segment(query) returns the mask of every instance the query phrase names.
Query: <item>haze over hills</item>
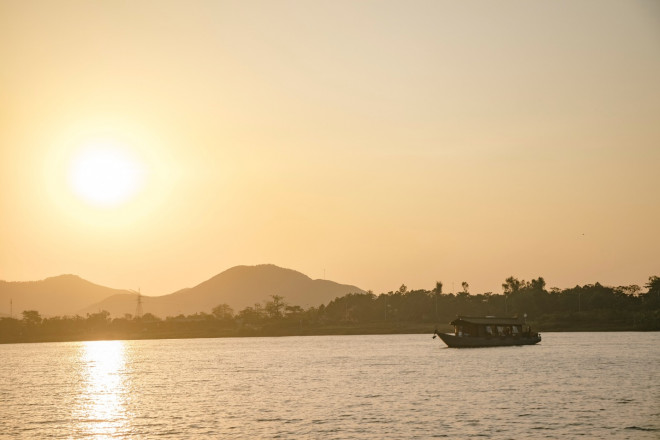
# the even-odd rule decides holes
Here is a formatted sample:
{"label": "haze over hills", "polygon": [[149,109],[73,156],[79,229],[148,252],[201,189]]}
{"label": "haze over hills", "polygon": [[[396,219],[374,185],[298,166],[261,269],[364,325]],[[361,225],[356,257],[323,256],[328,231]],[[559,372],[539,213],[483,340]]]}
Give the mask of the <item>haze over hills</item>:
{"label": "haze over hills", "polygon": [[10,316],[10,299],[12,303],[12,313],[14,317],[19,317],[24,310],[38,310],[42,316],[74,315],[78,311],[92,303],[97,302],[107,297],[119,294],[131,294],[126,290],[114,289],[94,284],[75,275],[61,275],[38,281],[18,282],[0,281],[0,316]]}
{"label": "haze over hills", "polygon": [[[192,314],[199,312],[210,313],[213,307],[223,303],[227,304],[237,312],[244,308],[270,299],[270,295],[281,295],[288,304],[299,305],[305,308],[325,304],[337,297],[350,293],[361,293],[365,291],[355,286],[341,284],[327,280],[314,280],[299,272],[269,264],[253,266],[237,266],[229,269],[192,288],[183,289],[168,295],[156,297],[143,297],[143,311],[160,317]],[[105,299],[82,310],[81,314],[106,310],[114,316],[122,316],[126,313],[136,313],[136,295],[126,294],[119,294]]]}
{"label": "haze over hills", "polygon": [[[253,266],[235,266],[193,287],[162,296],[143,296],[143,312],[162,317],[201,312],[210,313],[213,307],[226,302],[236,313],[244,308],[270,299],[270,295],[281,295],[287,303],[304,307],[318,306],[349,293],[360,293],[365,291],[355,286],[340,284],[327,280],[314,280],[299,272],[269,264]],[[116,316],[136,313],[136,295],[128,291],[99,286],[74,275],[62,275],[39,281],[25,282],[12,282],[0,281],[0,316],[9,316],[9,300],[13,300],[13,317],[19,317],[23,310],[36,310],[43,316],[84,315],[105,310]]]}

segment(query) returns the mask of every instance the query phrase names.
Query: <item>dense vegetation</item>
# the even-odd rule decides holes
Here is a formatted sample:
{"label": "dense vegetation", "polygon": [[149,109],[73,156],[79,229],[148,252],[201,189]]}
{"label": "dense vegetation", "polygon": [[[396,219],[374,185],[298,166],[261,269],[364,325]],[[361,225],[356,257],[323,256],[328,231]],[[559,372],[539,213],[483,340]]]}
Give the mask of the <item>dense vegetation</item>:
{"label": "dense vegetation", "polygon": [[540,277],[529,282],[510,277],[504,281],[502,294],[487,293],[472,295],[466,282],[462,283],[462,292],[445,294],[441,281],[431,290],[408,290],[404,284],[398,290],[378,295],[371,293],[349,294],[335,299],[326,305],[304,309],[299,306],[287,304],[281,296],[275,295],[267,302],[248,307],[236,313],[226,304],[217,305],[210,314],[205,313],[161,319],[148,313],[139,317],[127,316],[112,319],[107,311],[82,316],[42,318],[37,311],[23,311],[22,319],[0,318],[0,342],[24,342],[80,340],[290,335],[333,334],[396,333],[431,332],[436,326],[442,330],[450,330],[447,323],[457,315],[490,315],[505,316],[526,314],[531,325],[541,331],[618,330],[660,330],[660,277],[652,276],[645,286],[646,292],[638,285],[607,287],[598,283],[561,290],[556,288],[547,290],[545,280]]}

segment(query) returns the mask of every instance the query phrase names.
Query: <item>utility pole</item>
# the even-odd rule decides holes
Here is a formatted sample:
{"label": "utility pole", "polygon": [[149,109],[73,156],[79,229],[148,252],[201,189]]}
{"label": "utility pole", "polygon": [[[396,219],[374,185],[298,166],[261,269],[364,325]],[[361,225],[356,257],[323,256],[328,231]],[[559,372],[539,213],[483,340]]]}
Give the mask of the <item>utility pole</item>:
{"label": "utility pole", "polygon": [[581,312],[581,293],[579,290],[578,295],[578,312]]}
{"label": "utility pole", "polygon": [[140,318],[141,317],[143,312],[142,303],[142,298],[139,287],[137,292],[137,299],[136,312],[135,314],[137,318]]}
{"label": "utility pole", "polygon": [[13,299],[10,298],[10,318],[13,318]]}

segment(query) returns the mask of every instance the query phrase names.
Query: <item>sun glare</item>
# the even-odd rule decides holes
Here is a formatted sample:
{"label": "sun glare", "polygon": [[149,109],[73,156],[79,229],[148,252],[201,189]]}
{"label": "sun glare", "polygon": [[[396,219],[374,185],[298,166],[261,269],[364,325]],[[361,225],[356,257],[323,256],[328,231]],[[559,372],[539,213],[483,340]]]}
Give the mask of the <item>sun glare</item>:
{"label": "sun glare", "polygon": [[137,194],[144,184],[144,170],[140,161],[125,147],[109,141],[103,141],[85,145],[71,160],[68,175],[69,184],[75,195],[87,203],[102,208],[109,208],[117,206],[128,201]]}

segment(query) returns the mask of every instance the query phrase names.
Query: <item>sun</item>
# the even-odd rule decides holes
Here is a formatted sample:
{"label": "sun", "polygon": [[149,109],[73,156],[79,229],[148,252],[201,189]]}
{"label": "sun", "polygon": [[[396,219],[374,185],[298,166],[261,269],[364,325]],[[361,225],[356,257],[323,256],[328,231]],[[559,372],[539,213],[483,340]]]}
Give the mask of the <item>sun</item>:
{"label": "sun", "polygon": [[112,208],[127,202],[137,195],[144,185],[144,166],[126,145],[108,140],[89,142],[83,146],[75,153],[70,162],[68,173],[68,183],[74,194],[86,203],[99,208]]}

